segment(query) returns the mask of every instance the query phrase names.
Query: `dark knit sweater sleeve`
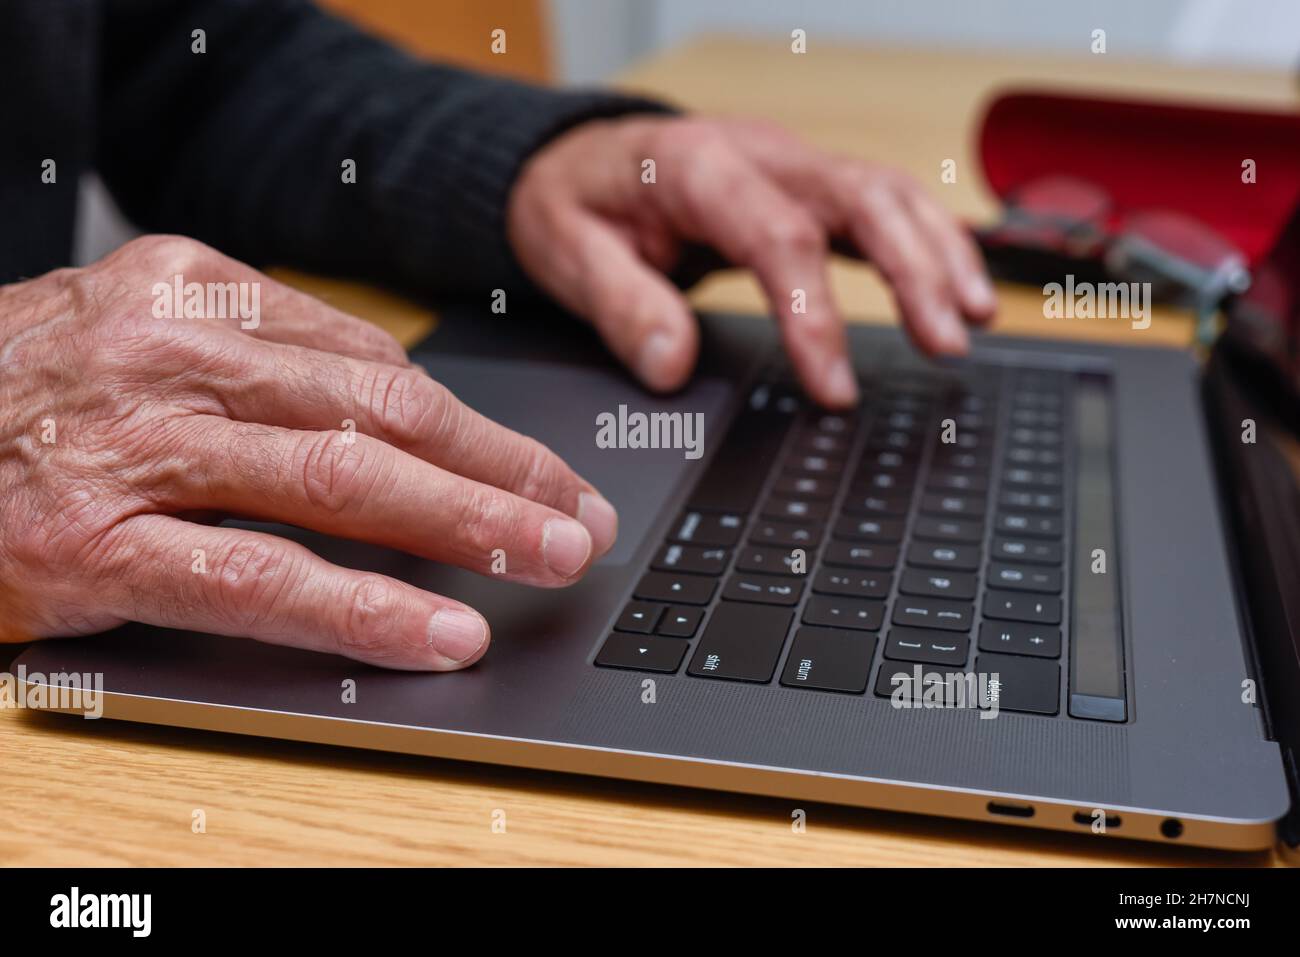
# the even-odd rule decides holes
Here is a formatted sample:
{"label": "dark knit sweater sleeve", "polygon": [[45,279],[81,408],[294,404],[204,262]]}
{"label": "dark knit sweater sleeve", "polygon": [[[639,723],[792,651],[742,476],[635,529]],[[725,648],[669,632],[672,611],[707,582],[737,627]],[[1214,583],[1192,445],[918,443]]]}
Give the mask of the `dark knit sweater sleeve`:
{"label": "dark knit sweater sleeve", "polygon": [[[259,266],[272,263],[365,276],[433,293],[516,285],[523,280],[504,236],[508,193],[524,160],[552,137],[585,120],[668,109],[653,101],[602,92],[556,91],[415,60],[301,0],[108,0],[105,13],[97,167],[127,214],[146,230],[185,233]],[[343,182],[347,160],[355,162],[355,183]],[[194,52],[194,30],[203,30],[204,53]]]}

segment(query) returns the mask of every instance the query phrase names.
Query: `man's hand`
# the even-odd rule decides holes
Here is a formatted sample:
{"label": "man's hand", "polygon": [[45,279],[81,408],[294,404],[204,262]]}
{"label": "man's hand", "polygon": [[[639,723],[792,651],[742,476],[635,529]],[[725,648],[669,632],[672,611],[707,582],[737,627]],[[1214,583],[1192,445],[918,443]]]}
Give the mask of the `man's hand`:
{"label": "man's hand", "polygon": [[[852,404],[857,392],[842,325],[827,284],[829,239],[851,246],[872,262],[892,286],[904,324],[917,344],[929,354],[964,352],[969,342],[963,321],[986,322],[996,302],[975,244],[937,202],[901,173],[818,152],[777,129],[747,121],[639,117],[586,123],[554,140],[527,163],[512,193],[507,220],[512,247],[531,278],[570,309],[592,321],[611,350],[650,388],[665,390],[680,386],[691,372],[698,350],[698,331],[685,299],[664,274],[674,271],[687,244],[705,244],[734,264],[751,268],[764,288],[796,371],[811,396],[830,407]],[[655,161],[655,182],[643,182],[643,162]],[[793,311],[795,290],[803,290],[807,312]]]}
{"label": "man's hand", "polygon": [[[224,513],[282,522],[392,547],[487,574],[503,549],[506,579],[547,587],[570,585],[614,542],[617,520],[613,508],[551,451],[476,414],[415,366],[390,336],[188,239],[151,237],[135,241],[88,269],[57,271],[0,292],[0,627],[0,641],[98,632],[128,620],[239,636],[340,654],[387,667],[438,670],[462,667],[480,658],[489,640],[486,622],[475,610],[393,579],[333,566],[299,545],[273,535],[207,524]],[[238,319],[155,318],[153,287],[179,274],[189,283],[260,283],[261,324],[244,332]]]}

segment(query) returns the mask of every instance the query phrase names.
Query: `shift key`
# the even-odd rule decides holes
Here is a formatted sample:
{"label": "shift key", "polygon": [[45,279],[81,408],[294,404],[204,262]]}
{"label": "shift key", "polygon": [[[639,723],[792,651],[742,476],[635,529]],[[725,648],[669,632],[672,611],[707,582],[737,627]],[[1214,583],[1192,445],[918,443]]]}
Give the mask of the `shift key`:
{"label": "shift key", "polygon": [[723,603],[713,612],[687,670],[692,676],[765,683],[771,680],[793,617],[792,612],[782,607],[751,604]]}

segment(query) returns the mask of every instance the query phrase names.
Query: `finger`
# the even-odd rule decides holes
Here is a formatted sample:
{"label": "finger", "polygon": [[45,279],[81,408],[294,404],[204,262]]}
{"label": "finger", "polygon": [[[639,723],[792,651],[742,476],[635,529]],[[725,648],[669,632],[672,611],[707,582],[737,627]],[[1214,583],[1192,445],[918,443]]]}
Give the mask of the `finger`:
{"label": "finger", "polygon": [[231,528],[197,525],[167,516],[150,514],[131,517],[113,531],[105,577],[108,592],[103,600],[119,617],[165,627],[189,629],[340,655],[387,668],[442,671],[462,668],[477,661],[486,650],[490,633],[485,619],[470,607],[385,576],[346,569],[330,564],[300,545],[270,534]]}
{"label": "finger", "polygon": [[[686,237],[710,244],[732,262],[753,269],[779,321],[783,341],[803,385],[816,400],[830,406],[848,406],[857,400],[856,380],[848,357],[846,337],[828,285],[827,235],[810,213],[789,197],[757,167],[731,148],[724,138],[706,134],[679,147],[685,150],[662,174],[649,193]],[[681,170],[679,179],[673,179],[674,170]]]}
{"label": "finger", "polygon": [[962,311],[967,318],[979,324],[988,323],[996,310],[996,297],[981,254],[971,235],[935,200],[925,190],[904,181],[899,188],[900,194],[934,253],[946,267],[950,287],[956,290]]}
{"label": "finger", "polygon": [[[906,326],[924,350],[931,352],[964,351],[968,339],[961,327],[961,314],[979,322],[989,318],[997,305],[981,259],[971,237],[928,193],[898,173],[823,154],[783,132],[747,122],[738,126],[746,153],[791,194],[807,204],[834,235],[852,238],[860,253],[875,263],[892,287]],[[881,228],[873,230],[861,220],[877,215],[885,218]],[[888,255],[893,246],[902,246],[901,255]]]}
{"label": "finger", "polygon": [[230,341],[223,368],[199,382],[226,416],[245,422],[261,423],[299,430],[355,430],[478,483],[493,486],[577,518],[589,529],[596,555],[607,553],[617,536],[618,515],[611,504],[552,451],[538,441],[501,426],[460,402],[446,387],[415,369],[354,359],[297,346]]}
{"label": "finger", "polygon": [[855,243],[879,270],[891,288],[905,327],[920,349],[928,354],[962,354],[969,348],[969,338],[959,314],[942,265],[935,257],[918,225],[888,181],[877,176],[847,175],[841,183],[841,204],[846,213],[849,233]]}
{"label": "finger", "polygon": [[443,470],[369,436],[336,431],[312,432],[230,422],[218,417],[200,416],[178,440],[186,459],[196,464],[195,475],[180,477],[169,493],[169,501],[183,508],[211,508],[251,518],[280,522],[406,551],[415,555],[541,587],[563,587],[582,577],[594,555],[591,535],[582,524],[557,510]]}
{"label": "finger", "polygon": [[681,387],[689,376],[698,355],[699,337],[695,318],[678,290],[641,260],[625,238],[600,219],[575,208],[554,236],[555,255],[548,277],[549,290],[564,305],[593,324],[610,350],[651,389],[665,391]]}

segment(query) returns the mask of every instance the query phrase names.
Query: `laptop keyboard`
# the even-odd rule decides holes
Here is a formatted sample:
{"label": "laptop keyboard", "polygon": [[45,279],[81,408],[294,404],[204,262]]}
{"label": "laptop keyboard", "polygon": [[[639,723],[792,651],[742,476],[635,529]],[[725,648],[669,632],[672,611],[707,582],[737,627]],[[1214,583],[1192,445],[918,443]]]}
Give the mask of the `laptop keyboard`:
{"label": "laptop keyboard", "polygon": [[891,697],[896,672],[997,673],[999,709],[1062,716],[1066,679],[1072,520],[1070,399],[1073,377],[1070,373],[970,365],[959,371],[886,372],[868,384],[858,410],[838,415],[813,406],[782,377],[758,385],[652,559],[595,658],[595,665],[655,673],[683,673],[697,679],[773,683],[796,689]]}

